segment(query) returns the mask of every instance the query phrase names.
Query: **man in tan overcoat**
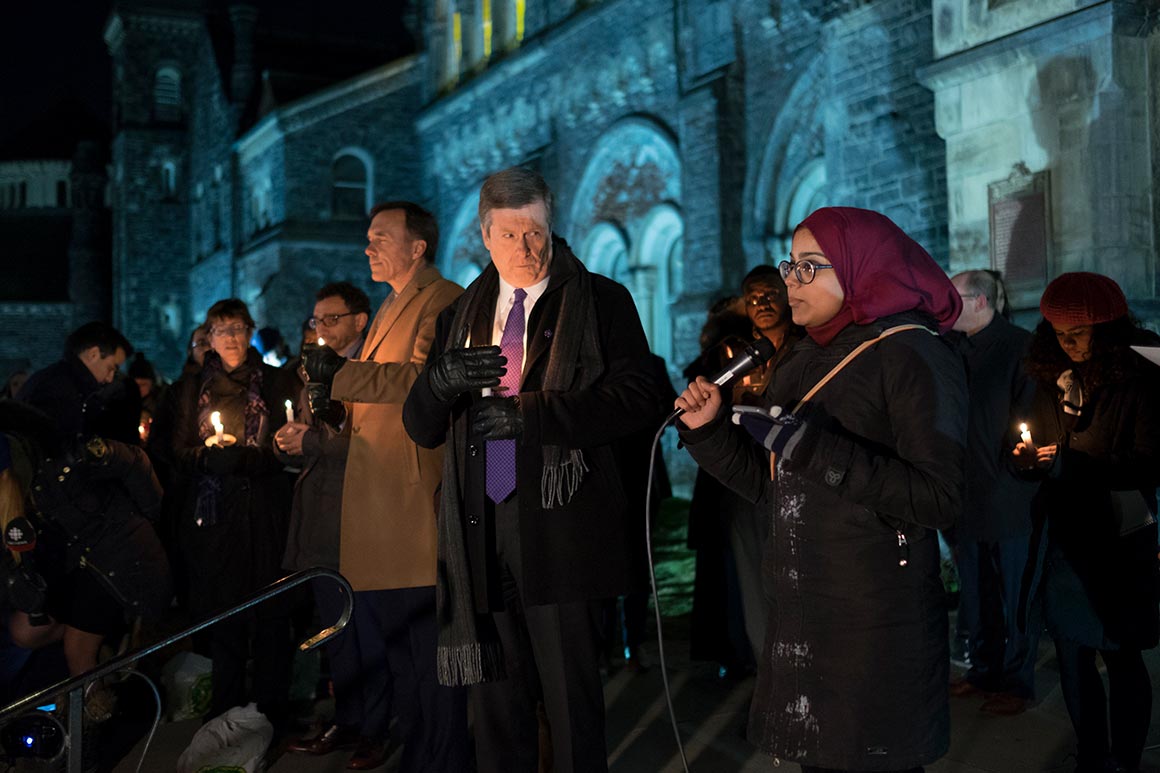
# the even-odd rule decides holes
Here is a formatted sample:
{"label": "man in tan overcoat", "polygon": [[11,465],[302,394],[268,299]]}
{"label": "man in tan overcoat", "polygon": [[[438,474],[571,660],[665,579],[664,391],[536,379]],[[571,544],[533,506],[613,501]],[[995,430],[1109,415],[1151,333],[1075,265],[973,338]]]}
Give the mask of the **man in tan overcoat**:
{"label": "man in tan overcoat", "polygon": [[[345,360],[327,346],[309,347],[304,353],[304,366],[311,382],[330,385],[330,398],[349,405],[350,444],[342,497],[340,570],[356,590],[354,622],[362,655],[366,705],[370,715],[379,714],[384,732],[389,722],[388,707],[394,706],[405,741],[401,771],[458,773],[471,768],[466,723],[466,699],[463,690],[438,685],[435,670],[436,636],[435,608],[436,534],[434,495],[442,474],[442,449],[422,449],[411,440],[402,426],[402,405],[428,356],[437,315],[462,293],[462,287],[444,279],[432,263],[438,242],[438,228],[432,214],[410,202],[388,202],[372,208],[366,251],[373,280],[389,284],[392,289],[375,316],[358,358]],[[392,683],[392,696],[381,694]]]}

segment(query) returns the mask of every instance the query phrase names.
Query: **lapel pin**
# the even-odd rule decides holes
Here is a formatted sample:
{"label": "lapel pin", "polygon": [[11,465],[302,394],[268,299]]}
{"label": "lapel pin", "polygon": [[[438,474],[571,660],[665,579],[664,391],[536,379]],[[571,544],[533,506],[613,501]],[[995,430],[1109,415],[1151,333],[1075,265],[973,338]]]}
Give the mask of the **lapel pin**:
{"label": "lapel pin", "polygon": [[544,337],[550,339],[552,336],[552,330],[547,328],[544,332]]}

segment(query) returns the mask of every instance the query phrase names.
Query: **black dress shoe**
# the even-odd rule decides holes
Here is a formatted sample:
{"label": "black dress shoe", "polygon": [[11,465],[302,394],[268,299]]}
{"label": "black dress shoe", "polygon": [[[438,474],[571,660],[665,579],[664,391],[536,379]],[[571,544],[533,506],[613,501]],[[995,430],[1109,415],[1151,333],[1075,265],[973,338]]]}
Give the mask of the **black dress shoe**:
{"label": "black dress shoe", "polygon": [[352,770],[370,770],[382,766],[386,760],[386,746],[363,737],[359,742],[356,750],[348,762],[347,769]]}
{"label": "black dress shoe", "polygon": [[320,734],[310,739],[298,739],[290,742],[287,746],[287,751],[319,755],[325,755],[335,750],[354,747],[360,739],[359,730],[356,728],[331,725]]}

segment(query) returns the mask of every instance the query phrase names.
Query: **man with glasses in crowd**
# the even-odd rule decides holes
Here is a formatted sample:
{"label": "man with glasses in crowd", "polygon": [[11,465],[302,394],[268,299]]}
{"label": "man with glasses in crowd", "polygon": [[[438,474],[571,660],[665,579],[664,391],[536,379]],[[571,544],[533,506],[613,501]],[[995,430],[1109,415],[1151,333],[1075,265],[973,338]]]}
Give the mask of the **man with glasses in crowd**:
{"label": "man with glasses in crowd", "polygon": [[1012,474],[1008,464],[1009,451],[1019,440],[1018,425],[1030,415],[1035,386],[1023,367],[1032,334],[1012,324],[1005,316],[1006,292],[998,272],[974,270],[956,274],[951,280],[963,301],[963,309],[951,334],[964,361],[969,381],[969,408],[966,483],[963,511],[949,539],[954,546],[961,584],[958,615],[961,629],[966,632],[969,666],[966,676],[951,683],[950,694],[957,697],[988,695],[979,709],[994,715],[1020,714],[1034,695],[1034,670],[1039,639],[1036,630],[1021,632],[1018,617],[1019,595],[1032,532],[1031,502],[1039,486]]}
{"label": "man with glasses in crowd", "polygon": [[[305,384],[298,399],[298,420],[285,424],[273,439],[284,460],[301,469],[295,487],[283,568],[290,572],[321,566],[341,571],[339,543],[342,490],[350,439],[350,426],[341,403],[331,403],[326,385]],[[381,756],[386,738],[362,735],[366,703],[362,688],[360,645],[356,620],[352,620],[342,634],[326,644],[335,704],[334,721],[315,737],[292,740],[287,750],[321,756],[339,748],[357,747],[351,761],[357,768]],[[366,293],[348,282],[328,284],[318,291],[312,316],[308,320],[308,329],[340,355],[349,358],[357,356],[363,345],[363,334],[370,320],[370,303]],[[342,593],[330,582],[318,581],[312,586],[321,626],[335,625],[343,609]],[[390,695],[385,691],[375,700],[388,701]],[[315,405],[310,404],[311,391],[316,395]]]}
{"label": "man with glasses in crowd", "polygon": [[[335,402],[347,401],[350,441],[343,486],[340,537],[340,569],[356,591],[355,616],[364,702],[360,734],[371,739],[386,739],[392,707],[398,715],[404,745],[401,772],[470,771],[465,691],[437,683],[435,599],[436,557],[435,493],[442,476],[442,449],[421,449],[409,438],[402,425],[402,405],[428,356],[437,315],[462,293],[462,287],[444,279],[433,264],[440,232],[430,212],[411,202],[395,200],[372,208],[366,252],[373,281],[389,284],[391,290],[376,315],[357,358],[346,358],[332,348],[327,315],[318,331],[327,344],[303,348],[304,368],[311,384],[330,388],[328,412],[342,414]],[[386,751],[355,756],[347,767],[364,770],[381,765]],[[315,394],[312,403],[321,408],[325,395]]]}

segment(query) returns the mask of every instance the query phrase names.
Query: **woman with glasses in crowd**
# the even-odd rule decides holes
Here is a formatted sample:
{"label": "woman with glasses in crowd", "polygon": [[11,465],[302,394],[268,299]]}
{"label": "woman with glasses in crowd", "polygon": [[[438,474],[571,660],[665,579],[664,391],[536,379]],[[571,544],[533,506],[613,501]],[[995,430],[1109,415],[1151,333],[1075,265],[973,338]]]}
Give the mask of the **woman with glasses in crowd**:
{"label": "woman with glasses in crowd", "polygon": [[[174,476],[189,480],[182,502],[176,505],[178,539],[183,555],[191,614],[197,621],[239,602],[250,593],[278,579],[286,539],[292,483],[274,454],[271,438],[285,420],[284,401],[298,396],[295,374],[265,364],[250,343],[255,324],[245,304],[236,298],[216,302],[206,313],[210,347],[200,371],[173,384],[172,410],[157,418],[151,440],[152,451],[166,461]],[[256,607],[256,621],[241,615],[218,624],[209,630],[210,655],[213,661],[211,718],[247,701],[245,663],[252,643],[254,665],[253,698],[278,730],[286,719],[291,646],[288,607],[277,598]],[[214,423],[215,413],[223,426],[220,433]]]}
{"label": "woman with glasses in crowd", "polygon": [[[1153,688],[1141,653],[1159,642],[1156,490],[1160,480],[1160,369],[1129,348],[1134,345],[1156,346],[1160,339],[1134,322],[1121,289],[1110,277],[1079,271],[1061,275],[1049,284],[1040,301],[1043,320],[1035,331],[1027,361],[1029,373],[1039,384],[1028,436],[1014,450],[1016,465],[1042,481],[1033,506],[1032,560],[1036,569],[1028,592],[1037,623],[1041,616],[1055,642],[1063,694],[1078,740],[1078,772],[1138,771],[1150,723]],[[1096,662],[1097,651],[1106,666],[1110,691],[1106,697]]]}
{"label": "woman with glasses in crowd", "polygon": [[949,331],[962,307],[954,286],[925,251],[882,214],[854,208],[824,208],[813,213],[795,230],[790,260],[780,263],[794,322],[808,334],[780,362],[765,393],[765,407],[722,409],[720,390],[702,377],[690,384],[675,404],[685,410],[679,434],[698,464],[766,511],[770,522],[763,563],[768,625],[749,722],[749,738],[770,755],[801,764],[804,770],[913,771],[945,754],[949,744],[947,617],[940,575],[937,529],[951,526],[960,506],[967,409],[963,364],[937,333]]}

